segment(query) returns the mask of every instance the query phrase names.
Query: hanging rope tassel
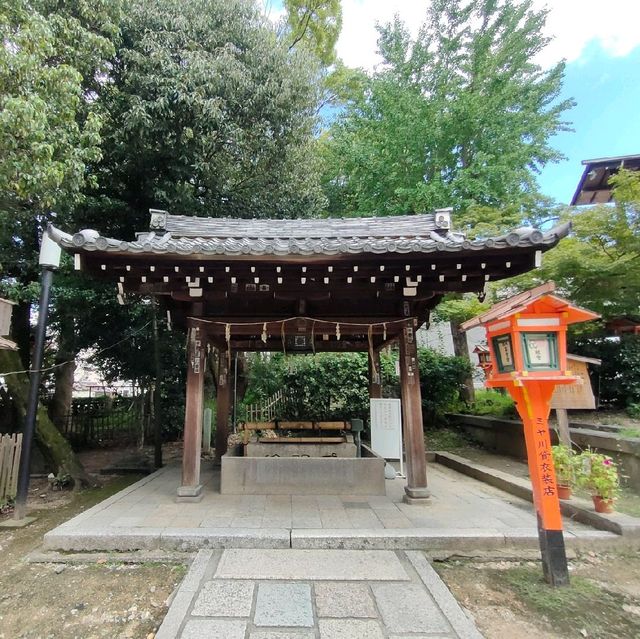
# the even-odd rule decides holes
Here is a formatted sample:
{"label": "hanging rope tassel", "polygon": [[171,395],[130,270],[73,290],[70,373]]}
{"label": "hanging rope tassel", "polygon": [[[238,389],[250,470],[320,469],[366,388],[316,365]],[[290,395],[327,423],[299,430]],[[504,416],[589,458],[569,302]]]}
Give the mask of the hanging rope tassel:
{"label": "hanging rope tassel", "polygon": [[387,327],[386,323],[383,323],[383,341],[385,341],[386,343],[387,337]]}
{"label": "hanging rope tassel", "polygon": [[265,343],[266,345],[268,337],[267,332],[267,325],[266,321],[263,325],[261,338],[264,344]]}
{"label": "hanging rope tassel", "polygon": [[368,332],[368,336],[369,354],[371,362],[372,370],[375,374],[374,358],[375,356],[374,352],[373,339],[373,326],[369,324]]}
{"label": "hanging rope tassel", "polygon": [[336,330],[335,335],[336,333],[336,339],[339,341],[341,338],[340,328],[340,324],[338,323],[337,322],[335,331]]}
{"label": "hanging rope tassel", "polygon": [[316,354],[315,345],[315,321],[312,321],[311,339],[312,351],[314,355]]}
{"label": "hanging rope tassel", "polygon": [[231,326],[228,322],[225,326],[225,338],[227,345],[227,355],[228,367],[231,368]]}
{"label": "hanging rope tassel", "polygon": [[281,335],[283,351],[285,358],[287,354],[286,349],[285,328],[285,323],[284,319],[281,323]]}

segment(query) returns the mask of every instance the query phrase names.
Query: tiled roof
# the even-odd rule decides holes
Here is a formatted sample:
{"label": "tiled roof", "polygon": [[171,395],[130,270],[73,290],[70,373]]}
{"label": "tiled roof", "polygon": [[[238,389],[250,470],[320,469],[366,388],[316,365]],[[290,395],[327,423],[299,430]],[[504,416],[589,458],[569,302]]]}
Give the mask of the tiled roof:
{"label": "tiled roof", "polygon": [[495,237],[469,240],[461,233],[451,231],[449,210],[441,210],[433,214],[375,218],[268,220],[248,220],[225,218],[200,218],[170,215],[156,211],[152,212],[152,231],[138,234],[136,240],[130,242],[104,237],[94,230],[84,230],[72,235],[50,226],[48,232],[51,238],[61,246],[72,251],[104,251],[110,253],[143,254],[164,254],[182,256],[198,255],[257,256],[319,255],[453,252],[522,247],[550,248],[569,232],[569,224],[562,224],[548,231],[543,231],[530,227],[522,227]]}

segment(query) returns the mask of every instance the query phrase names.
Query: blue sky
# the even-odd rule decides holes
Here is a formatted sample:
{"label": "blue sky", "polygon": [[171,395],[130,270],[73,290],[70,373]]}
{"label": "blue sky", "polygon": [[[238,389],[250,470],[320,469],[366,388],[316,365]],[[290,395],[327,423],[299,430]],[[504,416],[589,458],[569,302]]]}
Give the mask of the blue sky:
{"label": "blue sky", "polygon": [[544,193],[563,203],[569,203],[583,170],[581,160],[640,153],[640,119],[638,115],[640,100],[640,46],[624,57],[612,57],[596,42],[592,42],[586,48],[580,59],[567,64],[563,97],[573,97],[577,104],[567,115],[575,132],[561,133],[552,140],[552,144],[566,156],[567,160],[557,164],[547,166],[540,176],[539,183]]}

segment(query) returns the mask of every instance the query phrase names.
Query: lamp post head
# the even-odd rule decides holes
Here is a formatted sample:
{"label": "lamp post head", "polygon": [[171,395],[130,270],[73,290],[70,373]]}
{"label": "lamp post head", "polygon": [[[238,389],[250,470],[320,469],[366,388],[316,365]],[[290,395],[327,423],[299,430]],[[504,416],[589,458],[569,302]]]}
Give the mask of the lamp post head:
{"label": "lamp post head", "polygon": [[61,248],[49,235],[47,231],[44,232],[40,248],[39,261],[40,266],[52,269],[56,269],[60,266]]}
{"label": "lamp post head", "polygon": [[551,282],[495,305],[492,309],[462,325],[463,331],[478,325],[483,325],[487,333],[490,363],[488,367],[487,386],[500,386],[536,382],[571,383],[576,379],[567,368],[566,347],[566,327],[572,323],[596,319],[599,315],[576,306],[554,294],[555,285]]}

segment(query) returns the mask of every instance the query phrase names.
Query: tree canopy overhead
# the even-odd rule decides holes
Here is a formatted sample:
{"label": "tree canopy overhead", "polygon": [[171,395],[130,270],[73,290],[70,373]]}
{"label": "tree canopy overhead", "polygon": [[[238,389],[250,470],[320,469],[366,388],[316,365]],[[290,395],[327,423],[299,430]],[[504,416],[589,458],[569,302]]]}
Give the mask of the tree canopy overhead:
{"label": "tree canopy overhead", "polygon": [[367,214],[396,214],[454,205],[461,212],[474,205],[497,207],[516,204],[522,209],[535,206],[539,196],[534,173],[546,164],[562,157],[548,143],[552,135],[566,128],[561,115],[573,103],[558,99],[565,67],[562,63],[544,70],[534,60],[547,43],[542,31],[547,12],[534,10],[532,0],[433,0],[417,39],[412,39],[406,26],[398,19],[379,28],[379,52],[383,61],[359,93],[353,94],[331,128],[325,144],[326,167],[325,184],[333,212],[355,212]]}
{"label": "tree canopy overhead", "polygon": [[[103,99],[109,118],[105,127],[104,157],[98,172],[100,187],[96,194],[94,225],[102,230],[126,235],[147,225],[148,208],[166,207],[174,212],[199,215],[249,217],[310,215],[318,211],[323,202],[312,155],[315,114],[319,93],[315,80],[318,72],[314,58],[301,49],[290,50],[253,3],[247,0],[132,0],[121,25],[122,45],[118,48]],[[104,220],[105,210],[112,221]]]}

